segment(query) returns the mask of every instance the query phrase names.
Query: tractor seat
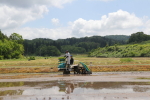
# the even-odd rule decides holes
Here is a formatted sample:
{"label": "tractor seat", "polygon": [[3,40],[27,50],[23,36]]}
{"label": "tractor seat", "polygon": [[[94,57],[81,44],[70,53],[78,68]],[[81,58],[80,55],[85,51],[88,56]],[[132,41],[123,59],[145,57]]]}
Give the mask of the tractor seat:
{"label": "tractor seat", "polygon": [[70,68],[74,68],[74,66],[78,66],[78,64],[74,64],[76,65],[70,65]]}

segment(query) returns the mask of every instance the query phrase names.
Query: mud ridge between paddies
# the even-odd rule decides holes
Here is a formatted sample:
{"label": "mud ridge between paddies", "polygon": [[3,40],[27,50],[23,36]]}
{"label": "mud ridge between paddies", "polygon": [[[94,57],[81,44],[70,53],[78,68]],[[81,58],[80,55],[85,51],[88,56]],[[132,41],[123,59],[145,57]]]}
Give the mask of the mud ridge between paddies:
{"label": "mud ridge between paddies", "polygon": [[[102,66],[97,65],[89,66],[89,67],[92,71],[93,72],[113,72],[128,71],[150,71],[150,65],[146,65],[142,64],[144,65],[100,65]],[[47,73],[54,72],[58,72],[58,71],[57,67],[41,67],[37,66],[39,67],[17,67],[19,68],[14,67],[4,68],[0,68],[0,74],[13,73]]]}

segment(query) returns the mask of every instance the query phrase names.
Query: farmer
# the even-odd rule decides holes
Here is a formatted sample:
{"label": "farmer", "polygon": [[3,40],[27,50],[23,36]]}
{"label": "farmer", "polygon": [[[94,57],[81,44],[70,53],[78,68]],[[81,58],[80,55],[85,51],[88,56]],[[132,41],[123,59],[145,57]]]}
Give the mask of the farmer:
{"label": "farmer", "polygon": [[73,65],[74,61],[73,56],[71,54],[70,65]]}
{"label": "farmer", "polygon": [[67,63],[67,68],[70,68],[70,54],[68,50],[67,49],[65,56],[67,60],[66,65]]}

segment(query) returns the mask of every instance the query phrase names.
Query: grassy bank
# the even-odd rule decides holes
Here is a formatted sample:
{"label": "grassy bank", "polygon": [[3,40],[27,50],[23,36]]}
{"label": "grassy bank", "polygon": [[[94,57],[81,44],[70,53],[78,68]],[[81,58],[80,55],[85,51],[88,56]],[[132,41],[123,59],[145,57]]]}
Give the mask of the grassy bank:
{"label": "grassy bank", "polygon": [[[91,68],[93,72],[101,72],[118,71],[150,71],[150,58],[146,57],[136,58],[103,58],[87,57],[84,55],[73,55],[74,57],[74,63],[77,64],[80,62],[84,62],[87,66]],[[9,60],[0,60],[0,73],[42,73],[57,72],[58,61],[58,57],[50,57],[45,59],[44,57],[34,57],[37,59],[28,61],[28,59]]]}

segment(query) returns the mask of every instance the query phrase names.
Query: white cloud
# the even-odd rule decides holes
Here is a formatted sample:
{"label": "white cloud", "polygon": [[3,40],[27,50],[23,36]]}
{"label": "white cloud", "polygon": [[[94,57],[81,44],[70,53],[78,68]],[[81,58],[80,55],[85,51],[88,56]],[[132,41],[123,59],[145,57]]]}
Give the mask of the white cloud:
{"label": "white cloud", "polygon": [[12,29],[18,27],[27,22],[34,20],[38,18],[41,18],[43,15],[44,14],[48,12],[48,11],[47,7],[43,5],[44,6],[33,6],[32,8],[28,9],[24,9],[12,7],[10,7],[3,5],[5,6],[0,6],[0,14],[1,12],[0,20],[1,18],[0,23],[0,25],[1,29],[5,30],[6,29]]}
{"label": "white cloud", "polygon": [[55,18],[51,19],[51,21],[54,25],[58,25],[59,23],[59,19]]}
{"label": "white cloud", "polygon": [[145,33],[150,35],[150,20],[146,21],[144,25],[144,29],[143,29]]}
{"label": "white cloud", "polygon": [[6,0],[0,0],[1,4],[5,4],[10,6],[22,8],[29,8],[35,5],[40,5],[38,6],[44,5],[57,7],[62,8],[63,6],[63,4],[69,3],[75,0],[8,0],[10,1]]}
{"label": "white cloud", "polygon": [[107,17],[107,15],[101,16],[103,17],[99,20],[85,20],[81,18],[80,18],[72,23],[72,31],[74,35],[75,33],[75,36],[80,36],[78,35],[86,36],[99,35],[103,36],[106,35],[110,35],[111,33],[111,35],[115,34],[113,35],[120,34],[124,34],[128,35],[132,33],[133,32],[138,31],[139,27],[141,27],[143,24],[142,19],[141,19],[137,17],[133,14],[131,14],[125,11],[119,10],[117,12],[109,13]]}
{"label": "white cloud", "polygon": [[[0,0],[0,14],[1,12],[0,21],[0,27],[3,33],[9,35],[14,32],[18,33],[22,35],[24,39],[45,38],[57,39],[61,38],[76,37],[81,37],[97,35],[103,36],[108,35],[115,35],[117,34],[130,35],[135,32],[142,31],[149,35],[150,31],[150,28],[149,30],[150,24],[150,19],[147,17],[139,18],[134,14],[127,12],[128,11],[119,10],[116,12],[108,13],[108,15],[104,15],[98,20],[85,20],[84,18],[80,18],[74,21],[69,23],[67,27],[61,27],[53,29],[43,28],[30,28],[28,27],[24,28],[20,28],[22,25],[26,23],[43,17],[44,15],[45,14],[49,12],[49,7],[52,7],[63,8],[63,4],[70,3],[75,0],[22,0]],[[54,25],[58,25],[60,24],[60,20],[56,18],[54,18],[50,20]],[[114,1],[112,0],[98,0],[101,1]]]}
{"label": "white cloud", "polygon": [[3,31],[3,33],[6,33],[10,35],[9,33],[15,32],[23,36],[24,39],[28,39],[43,38],[47,38],[56,40],[57,39],[63,39],[67,37],[70,38],[68,37],[72,37],[70,33],[71,33],[71,32],[70,28],[67,27],[54,29],[42,28],[34,28],[26,27],[24,28],[18,28],[11,30]]}
{"label": "white cloud", "polygon": [[[140,31],[142,31],[149,35],[150,31],[150,28],[149,30],[150,25],[150,21],[148,17],[139,18],[134,14],[128,13],[127,11],[119,10],[117,12],[113,12],[108,14],[109,15],[104,15],[98,20],[86,20],[82,18],[80,18],[72,22],[69,22],[67,27],[61,27],[53,29],[43,28],[28,28],[30,27],[22,28],[16,28],[5,31],[2,33],[10,33],[14,32],[18,33],[22,35],[24,39],[44,38],[57,39],[61,39],[73,37],[81,37],[97,35],[101,36],[110,35],[130,35],[133,33]],[[54,17],[51,21],[56,24],[60,23],[59,22],[59,19],[55,18]],[[29,19],[23,20],[25,21],[30,19],[30,20],[34,20],[33,19],[37,17],[35,17],[32,19],[32,16],[34,15],[30,14],[31,15],[31,19],[30,16],[29,17]],[[45,13],[48,11],[44,10],[41,10],[41,13]],[[38,13],[35,14],[35,15],[36,16]],[[23,14],[22,18],[24,16]],[[8,17],[6,16],[5,16],[6,18]],[[27,12],[30,13],[32,12]],[[12,22],[13,24],[13,19]],[[21,22],[23,23],[22,20]],[[14,21],[15,23],[15,20]]]}
{"label": "white cloud", "polygon": [[[67,31],[69,30],[66,28],[51,29],[37,28],[20,28],[20,26],[21,26],[27,22],[35,20],[39,18],[43,17],[43,15],[49,12],[48,6],[49,7],[55,7],[62,8],[64,4],[72,2],[74,0],[23,0],[25,1],[19,0],[0,0],[1,4],[0,5],[0,14],[1,12],[0,21],[0,27],[3,33],[7,34],[8,36],[14,32],[18,33],[22,35],[24,39],[44,38],[53,38],[51,39],[64,38],[70,36],[68,33],[72,33]],[[52,22],[56,24],[59,24],[59,19],[55,19],[57,18],[53,19],[52,18]],[[64,34],[61,33],[63,32]]]}
{"label": "white cloud", "polygon": [[49,11],[48,7],[52,7],[52,6],[60,8],[64,7],[63,6],[63,4],[69,3],[73,1],[74,0],[22,0],[24,1],[20,0],[0,0],[1,4],[0,5],[0,14],[1,12],[0,20],[1,18],[0,22],[0,26],[2,30],[9,29],[11,29],[19,27],[27,22],[35,20],[39,18],[43,17],[43,15],[49,12]]}

